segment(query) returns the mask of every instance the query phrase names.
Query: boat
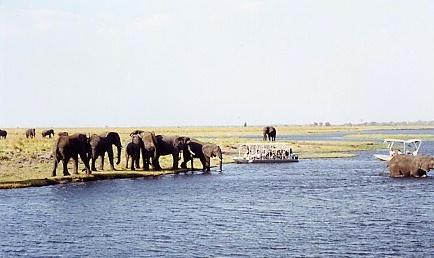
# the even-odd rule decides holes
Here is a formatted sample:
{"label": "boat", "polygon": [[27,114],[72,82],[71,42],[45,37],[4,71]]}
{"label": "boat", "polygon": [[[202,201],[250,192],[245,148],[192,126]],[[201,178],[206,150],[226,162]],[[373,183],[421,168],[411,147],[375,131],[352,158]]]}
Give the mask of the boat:
{"label": "boat", "polygon": [[422,141],[419,139],[411,139],[407,140],[397,139],[385,139],[383,143],[388,144],[387,148],[389,149],[389,153],[388,155],[384,154],[375,154],[374,156],[378,159],[383,161],[387,161],[391,160],[392,157],[398,154],[402,154],[413,155],[415,156],[418,155],[419,151]]}
{"label": "boat", "polygon": [[233,157],[234,161],[239,164],[258,163],[281,163],[298,162],[298,154],[292,152],[292,149],[290,145],[282,143],[249,143],[245,144],[241,144],[238,148],[239,153],[238,157]]}

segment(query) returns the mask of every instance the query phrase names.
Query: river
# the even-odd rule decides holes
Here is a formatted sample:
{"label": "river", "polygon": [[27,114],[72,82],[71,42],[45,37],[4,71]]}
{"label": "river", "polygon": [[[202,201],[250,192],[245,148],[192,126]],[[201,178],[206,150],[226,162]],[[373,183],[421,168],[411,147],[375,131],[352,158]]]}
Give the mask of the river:
{"label": "river", "polygon": [[[333,257],[376,256],[425,257],[434,254],[434,176],[432,170],[425,179],[394,179],[380,175],[386,164],[375,160],[372,152],[361,152],[356,158],[336,159],[305,159],[298,163],[269,165],[253,164],[242,165],[230,164],[223,167],[223,172],[184,174],[145,179],[130,179],[102,181],[0,191],[0,257],[295,257]],[[423,149],[430,154],[434,152],[434,142],[424,142]]]}

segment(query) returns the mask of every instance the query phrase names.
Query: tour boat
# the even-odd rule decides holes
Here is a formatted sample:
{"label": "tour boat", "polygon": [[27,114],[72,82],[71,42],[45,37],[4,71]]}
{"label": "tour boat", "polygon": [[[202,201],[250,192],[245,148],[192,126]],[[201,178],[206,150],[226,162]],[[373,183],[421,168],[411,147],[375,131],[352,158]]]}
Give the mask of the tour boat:
{"label": "tour boat", "polygon": [[239,153],[238,157],[233,157],[233,160],[237,163],[241,164],[250,163],[281,163],[298,162],[298,154],[292,152],[292,148],[288,144],[280,143],[249,143],[247,144],[242,144],[238,147]]}
{"label": "tour boat", "polygon": [[418,155],[419,151],[422,141],[419,139],[401,140],[403,139],[385,139],[383,143],[388,144],[387,148],[389,149],[389,155],[381,154],[375,154],[374,156],[379,159],[383,161],[388,161],[395,155],[399,154]]}

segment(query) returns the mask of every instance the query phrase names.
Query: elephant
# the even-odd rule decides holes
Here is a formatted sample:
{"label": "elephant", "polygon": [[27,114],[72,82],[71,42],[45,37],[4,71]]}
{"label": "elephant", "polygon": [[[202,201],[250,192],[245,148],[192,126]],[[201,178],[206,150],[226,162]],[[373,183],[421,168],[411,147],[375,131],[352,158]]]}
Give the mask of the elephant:
{"label": "elephant", "polygon": [[71,136],[61,136],[56,140],[53,151],[54,162],[54,166],[52,174],[53,177],[56,176],[56,172],[58,164],[62,159],[63,165],[63,172],[64,176],[70,175],[67,168],[68,161],[72,158],[74,160],[73,167],[73,174],[78,174],[78,157],[79,155],[85,166],[86,174],[91,174],[89,163],[89,155],[90,149],[89,138],[84,134],[75,134]]}
{"label": "elephant", "polygon": [[434,169],[434,157],[420,155],[416,156],[405,154],[399,154],[392,157],[392,159],[388,162],[388,166],[390,171],[390,177],[425,177],[427,172],[431,169]]}
{"label": "elephant", "polygon": [[137,130],[133,131],[131,134],[130,132],[130,136],[137,135],[139,135],[145,133],[143,130]]}
{"label": "elephant", "polygon": [[267,136],[268,136],[268,140],[271,141],[275,141],[276,133],[276,129],[272,126],[267,126],[263,128],[263,140],[265,141],[267,140]]}
{"label": "elephant", "polygon": [[161,170],[161,167],[159,163],[159,157],[166,155],[172,155],[173,159],[173,164],[172,169],[177,171],[178,167],[178,163],[180,158],[180,154],[184,148],[185,144],[186,137],[178,136],[155,135],[155,141],[156,155],[153,161],[153,167],[157,170]]}
{"label": "elephant", "polygon": [[69,135],[68,132],[60,132],[59,131],[58,136],[68,136]]}
{"label": "elephant", "polygon": [[131,170],[135,170],[135,167],[139,168],[140,152],[143,151],[144,145],[141,134],[134,134],[130,137],[132,137],[130,141],[126,143],[126,168],[128,168],[129,157],[130,158],[131,156]]}
{"label": "elephant", "polygon": [[[155,162],[155,160],[157,156],[157,150],[156,146],[157,144],[157,140],[156,136],[154,132],[146,132],[139,130],[135,132],[137,132],[140,134],[143,142],[142,155],[143,162],[143,166],[144,170],[148,171],[150,169],[150,165],[152,165],[154,169],[157,169]],[[159,162],[158,164],[157,162],[158,166],[159,168]]]}
{"label": "elephant", "polygon": [[54,131],[53,129],[49,129],[47,130],[43,130],[42,133],[42,137],[50,136],[48,137],[50,138],[54,137]]}
{"label": "elephant", "polygon": [[114,160],[113,162],[114,155],[112,145],[115,145],[117,148],[117,160],[116,164],[119,165],[121,158],[121,152],[122,146],[118,132],[104,132],[99,135],[94,134],[90,137],[91,153],[92,163],[91,165],[92,171],[97,171],[95,166],[96,160],[100,155],[101,159],[101,164],[99,168],[100,170],[104,170],[104,156],[107,151],[109,159],[111,170],[116,170],[114,166]]}
{"label": "elephant", "polygon": [[34,128],[26,130],[25,134],[26,136],[26,138],[34,138],[36,136],[35,129]]}
{"label": "elephant", "polygon": [[210,159],[213,157],[218,157],[219,161],[219,167],[218,171],[221,172],[222,170],[222,153],[221,149],[218,145],[211,143],[205,143],[193,138],[194,139],[186,139],[186,140],[183,152],[183,161],[181,164],[181,168],[187,168],[187,162],[191,160],[191,168],[194,169],[193,164],[193,158],[199,158],[203,166],[203,172],[210,172]]}
{"label": "elephant", "polygon": [[7,131],[5,130],[0,129],[0,140],[2,138],[6,139],[7,135]]}

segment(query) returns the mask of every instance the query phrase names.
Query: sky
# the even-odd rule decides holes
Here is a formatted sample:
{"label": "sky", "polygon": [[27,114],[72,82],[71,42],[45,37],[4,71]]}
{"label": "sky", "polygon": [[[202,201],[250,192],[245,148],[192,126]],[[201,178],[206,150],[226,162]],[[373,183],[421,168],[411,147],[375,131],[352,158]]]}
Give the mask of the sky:
{"label": "sky", "polygon": [[434,1],[370,0],[284,0],[280,1],[204,0],[189,1],[77,0],[0,0],[0,128],[33,127],[104,127],[197,126],[262,125],[295,125],[328,122],[334,124],[373,122],[434,121]]}

